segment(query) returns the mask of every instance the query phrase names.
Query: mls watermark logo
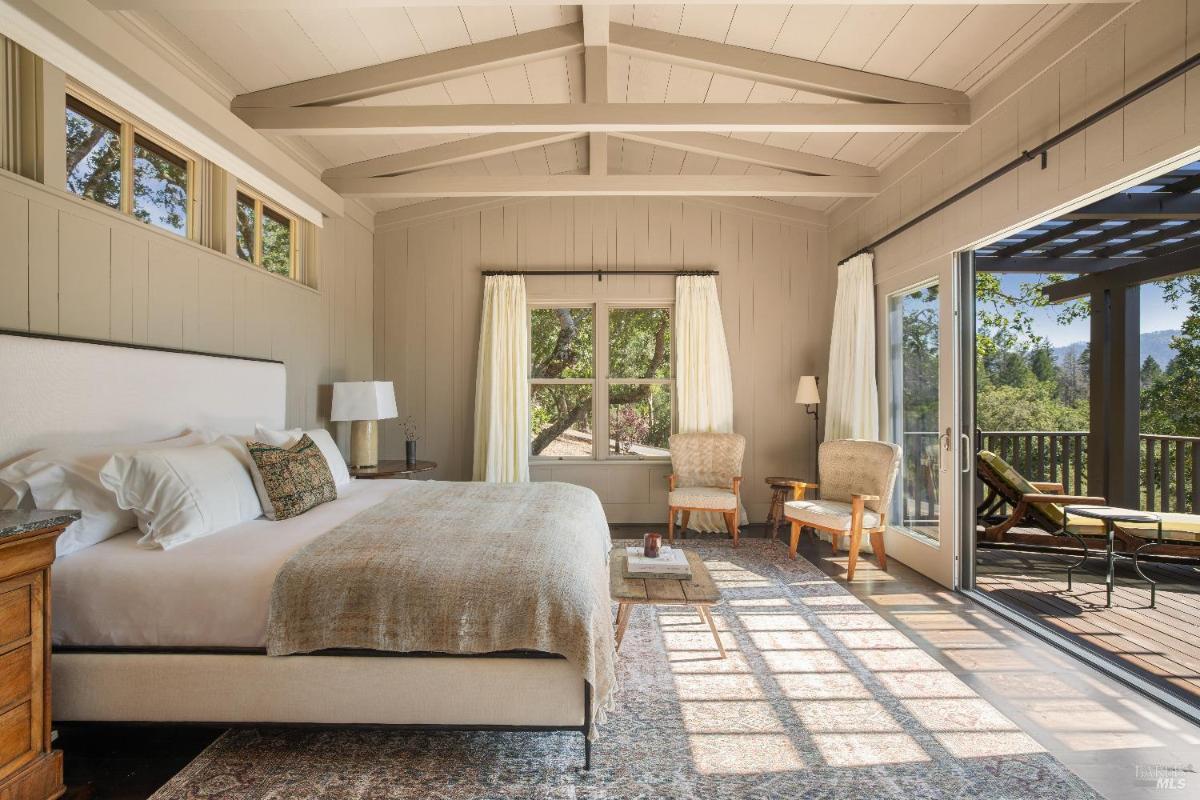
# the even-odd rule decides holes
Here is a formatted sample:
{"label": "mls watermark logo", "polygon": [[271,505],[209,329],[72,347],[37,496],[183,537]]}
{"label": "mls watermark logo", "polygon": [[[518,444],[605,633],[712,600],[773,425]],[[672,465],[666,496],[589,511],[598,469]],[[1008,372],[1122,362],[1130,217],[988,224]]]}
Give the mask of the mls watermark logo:
{"label": "mls watermark logo", "polygon": [[1194,766],[1190,764],[1182,765],[1150,764],[1146,765],[1135,765],[1135,786],[1163,790],[1185,790],[1190,786],[1195,787],[1200,785],[1200,780],[1196,779]]}

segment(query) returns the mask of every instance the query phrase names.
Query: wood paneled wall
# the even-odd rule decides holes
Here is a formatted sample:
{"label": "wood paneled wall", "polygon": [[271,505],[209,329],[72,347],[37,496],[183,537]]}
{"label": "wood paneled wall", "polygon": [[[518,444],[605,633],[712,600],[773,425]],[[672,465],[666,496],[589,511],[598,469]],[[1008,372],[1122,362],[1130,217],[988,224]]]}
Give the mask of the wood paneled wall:
{"label": "wood paneled wall", "polygon": [[[371,378],[372,232],[348,219],[329,220],[320,234],[321,258],[317,291],[57,190],[0,170],[0,327],[284,360],[288,373],[287,419],[290,425],[317,426],[328,417],[328,385],[335,380]],[[349,430],[338,430],[344,447]]]}
{"label": "wood paneled wall", "polygon": [[[474,390],[483,269],[719,268],[719,283],[735,387],[735,427],[748,438],[744,484],[749,513],[757,520],[765,516],[769,496],[762,478],[776,474],[808,475],[811,470],[813,421],[792,401],[800,374],[825,374],[834,291],[824,229],[777,221],[676,199],[561,199],[525,201],[408,227],[378,226],[375,243],[375,377],[395,382],[401,416],[412,414],[421,432],[420,456],[440,462],[437,479],[466,480],[471,474]],[[534,479],[570,481],[594,488],[604,503],[610,521],[665,524],[665,463],[599,464],[578,462],[534,466]],[[532,300],[674,302],[672,277],[605,278],[528,278],[527,290]],[[382,447],[385,457],[403,457],[403,437],[397,423],[384,423]]]}
{"label": "wood paneled wall", "polygon": [[[1111,13],[1108,6],[1090,6],[1023,55],[1022,59],[972,101],[977,120],[963,133],[918,144],[883,172],[884,191],[869,200],[842,203],[831,216],[833,258],[842,258],[920,212],[1194,54],[1200,47],[1200,0],[1140,0],[1093,33],[1090,25]],[[1194,70],[1051,150],[1044,170],[1037,158],[880,247],[876,254],[876,281],[890,280],[910,271],[915,279],[955,251],[977,246],[1075,205],[1160,170],[1177,158],[1200,149],[1200,71]]]}

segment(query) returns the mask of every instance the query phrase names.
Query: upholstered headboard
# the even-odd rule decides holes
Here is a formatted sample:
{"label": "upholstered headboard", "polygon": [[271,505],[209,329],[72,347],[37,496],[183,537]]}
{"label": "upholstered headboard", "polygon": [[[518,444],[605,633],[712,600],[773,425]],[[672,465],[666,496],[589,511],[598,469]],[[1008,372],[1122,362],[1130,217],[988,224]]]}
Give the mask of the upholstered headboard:
{"label": "upholstered headboard", "polygon": [[282,362],[12,332],[0,331],[0,466],[42,447],[68,442],[94,444],[146,441],[175,435],[188,428],[204,428],[232,434],[252,434],[256,422],[283,428],[286,403],[286,372]]}

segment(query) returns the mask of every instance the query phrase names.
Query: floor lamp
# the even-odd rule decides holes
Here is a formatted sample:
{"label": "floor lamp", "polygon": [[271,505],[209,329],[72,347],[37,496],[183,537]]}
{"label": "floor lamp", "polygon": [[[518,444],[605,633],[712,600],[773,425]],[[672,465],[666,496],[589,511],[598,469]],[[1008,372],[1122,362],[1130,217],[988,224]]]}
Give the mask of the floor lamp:
{"label": "floor lamp", "polygon": [[820,483],[818,454],[820,433],[819,428],[820,417],[819,412],[820,397],[819,390],[819,376],[802,376],[799,382],[794,403],[804,405],[806,413],[812,416],[814,421],[814,482]]}

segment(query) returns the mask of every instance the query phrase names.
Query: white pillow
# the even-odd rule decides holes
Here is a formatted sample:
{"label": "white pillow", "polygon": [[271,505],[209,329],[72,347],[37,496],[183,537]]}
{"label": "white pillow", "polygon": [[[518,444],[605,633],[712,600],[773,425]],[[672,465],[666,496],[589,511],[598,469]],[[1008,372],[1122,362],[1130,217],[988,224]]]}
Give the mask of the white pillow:
{"label": "white pillow", "polygon": [[267,429],[261,425],[256,425],[256,440],[275,447],[289,448],[298,442],[302,434],[307,433],[320,450],[329,466],[335,485],[339,490],[350,484],[351,478],[344,458],[327,430],[319,428],[306,431],[299,428],[284,430]]}
{"label": "white pillow", "polygon": [[100,471],[116,453],[129,453],[144,448],[164,449],[192,446],[212,441],[215,435],[205,432],[192,432],[170,439],[154,442],[85,447],[64,446],[46,449],[21,459],[0,470],[0,481],[11,489],[22,504],[29,498],[37,509],[78,509],[82,511],[81,519],[70,525],[57,541],[56,552],[61,557],[101,542],[135,526],[137,522],[133,513],[120,507],[115,496],[100,481]]}
{"label": "white pillow", "polygon": [[115,454],[100,472],[100,482],[114,493],[120,506],[134,511],[143,534],[138,543],[143,547],[168,549],[262,515],[262,509],[250,475],[238,451],[245,452],[242,444],[231,437],[221,437],[212,443],[183,448],[151,449]]}

